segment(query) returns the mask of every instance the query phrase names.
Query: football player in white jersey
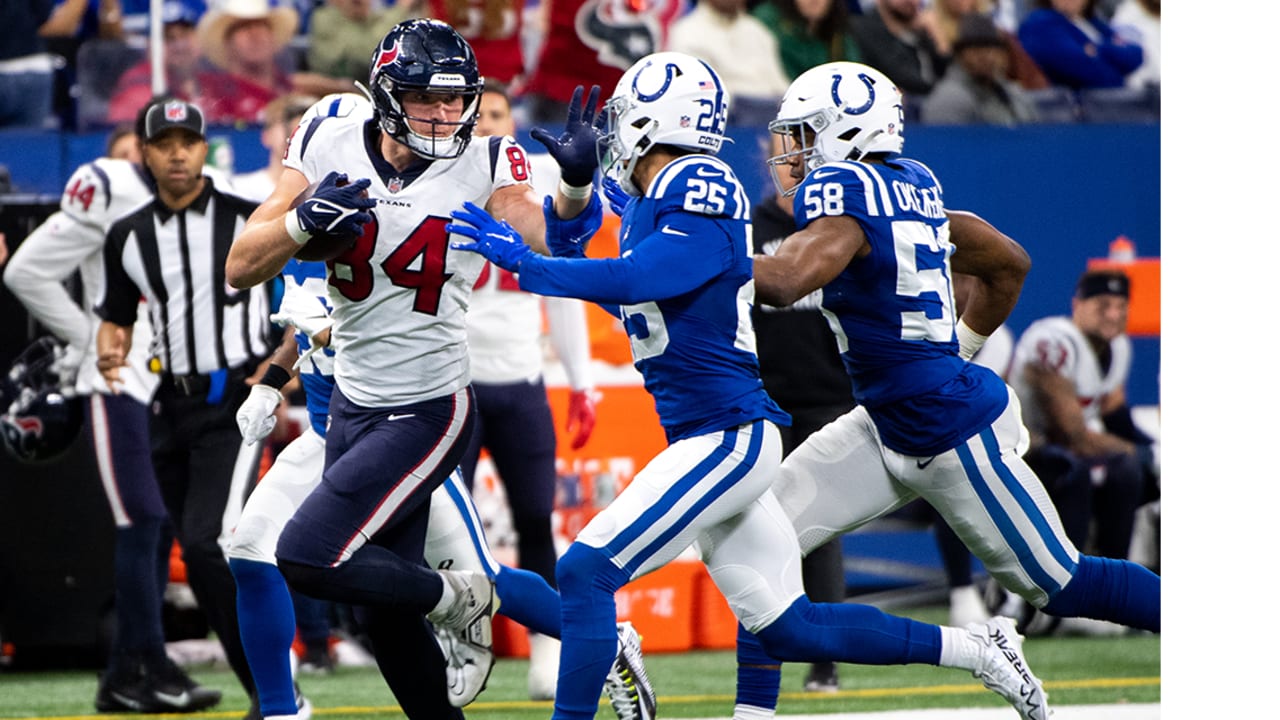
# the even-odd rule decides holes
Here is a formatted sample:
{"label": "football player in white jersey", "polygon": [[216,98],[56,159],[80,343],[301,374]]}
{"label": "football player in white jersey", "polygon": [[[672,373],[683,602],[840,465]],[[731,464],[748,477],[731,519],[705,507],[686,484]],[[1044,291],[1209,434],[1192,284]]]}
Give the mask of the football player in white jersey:
{"label": "football player in white jersey", "polygon": [[[536,255],[515,232],[472,204],[457,213],[451,229],[475,241],[456,245],[477,252],[518,275],[522,289],[548,295],[578,297],[599,303],[625,323],[636,365],[652,395],[669,444],[577,537],[556,566],[562,597],[562,651],[553,720],[591,720],[611,662],[614,593],[626,583],[663,566],[693,544],[740,622],[764,641],[757,662],[771,665],[775,659],[890,664],[920,663],[968,669],[1030,718],[1044,718],[1043,689],[1027,668],[1010,625],[978,629],[942,628],[851,603],[811,603],[803,593],[798,542],[771,489],[783,451],[778,426],[791,420],[763,390],[749,310],[753,301],[750,216],[746,192],[728,165],[714,156],[723,142],[729,101],[718,75],[707,63],[682,53],[666,52],[644,57],[624,73],[606,107],[608,133],[601,141],[602,166],[634,200],[624,208],[619,258],[586,259],[582,236],[547,231],[554,259]],[[645,705],[640,717],[653,718],[655,707]]]}
{"label": "football player in white jersey", "polygon": [[[352,247],[329,262],[329,297],[333,305],[336,386],[331,399],[323,479],[283,529],[276,549],[277,565],[292,587],[312,596],[366,607],[366,626],[382,673],[409,718],[461,716],[450,704],[441,653],[421,615],[483,648],[491,645],[492,583],[484,573],[428,569],[421,558],[432,493],[455,470],[474,425],[463,313],[484,259],[450,249],[445,229],[450,211],[469,201],[480,203],[536,239],[545,233],[543,208],[529,187],[526,151],[509,138],[471,142],[482,79],[471,46],[447,24],[419,18],[401,23],[388,32],[371,58],[370,85],[375,110],[373,119],[320,117],[299,126],[291,140],[280,184],[249,220],[230,251],[226,271],[231,286],[248,287],[273,278],[316,231],[359,235]],[[593,195],[593,130],[576,122],[572,112],[565,134],[543,140],[565,171],[550,214],[576,219]],[[318,180],[313,195],[290,208],[297,195]],[[353,182],[338,184],[349,173]]]}
{"label": "football player in white jersey", "polygon": [[[770,160],[770,168],[801,180],[794,193],[797,232],[785,239],[775,255],[755,258],[755,286],[761,301],[782,306],[819,289],[860,406],[813,435],[783,461],[774,489],[805,551],[922,496],[938,511],[1000,584],[1051,614],[1094,617],[1153,631],[1160,629],[1160,577],[1134,563],[1082,555],[1070,541],[1042,484],[1020,456],[1027,444],[1018,400],[997,373],[968,361],[1014,307],[1030,263],[1021,247],[973,215],[946,211],[937,177],[923,163],[900,156],[903,145],[902,93],[881,71],[858,63],[836,62],[809,69],[792,83],[770,128],[790,142],[787,152]],[[957,316],[951,281],[952,271],[978,278],[961,316]],[[1009,619],[996,617],[985,626],[1014,632]],[[752,717],[771,717],[773,706],[752,707]],[[1043,707],[1023,717],[1044,717]]]}
{"label": "football player in white jersey", "polygon": [[[16,251],[5,270],[4,281],[30,314],[67,345],[58,366],[65,386],[83,399],[93,439],[98,469],[116,527],[114,574],[117,629],[94,705],[101,712],[188,712],[206,708],[220,701],[221,692],[196,685],[165,653],[161,614],[164,577],[158,576],[160,564],[169,554],[168,518],[151,462],[147,407],[159,377],[147,368],[152,334],[147,314],[141,311],[133,332],[134,342],[116,394],[97,371],[95,337],[100,320],[90,309],[102,285],[102,250],[109,225],[153,198],[154,182],[144,165],[103,157],[77,168],[65,186],[59,210],[33,231]],[[83,304],[77,305],[62,282],[78,271],[83,285]],[[140,117],[161,100],[154,100],[140,111]]]}
{"label": "football player in white jersey", "polygon": [[1068,536],[1079,547],[1089,542],[1091,523],[1095,528],[1094,547],[1102,557],[1128,558],[1136,511],[1145,500],[1147,470],[1154,465],[1152,439],[1134,425],[1125,394],[1132,360],[1132,345],[1125,331],[1128,315],[1130,285],[1128,277],[1120,270],[1088,270],[1078,279],[1070,316],[1045,317],[1031,324],[1020,338],[1008,378],[1023,406],[1031,441],[1026,460],[1042,478],[1060,513]]}

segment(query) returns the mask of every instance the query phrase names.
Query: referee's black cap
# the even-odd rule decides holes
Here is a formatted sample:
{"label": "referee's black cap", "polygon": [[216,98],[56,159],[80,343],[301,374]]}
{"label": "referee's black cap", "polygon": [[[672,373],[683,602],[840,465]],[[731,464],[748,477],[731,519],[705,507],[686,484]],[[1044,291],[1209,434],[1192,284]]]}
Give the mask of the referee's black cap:
{"label": "referee's black cap", "polygon": [[176,128],[185,130],[203,138],[205,134],[205,121],[202,111],[194,104],[177,99],[171,99],[166,101],[154,104],[146,111],[141,138],[144,142],[151,142],[164,132]]}

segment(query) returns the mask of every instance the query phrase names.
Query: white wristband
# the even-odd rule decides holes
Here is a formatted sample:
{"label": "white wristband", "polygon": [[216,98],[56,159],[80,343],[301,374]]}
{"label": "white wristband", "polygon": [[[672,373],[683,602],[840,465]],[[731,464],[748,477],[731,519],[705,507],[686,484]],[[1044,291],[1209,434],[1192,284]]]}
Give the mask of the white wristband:
{"label": "white wristband", "polygon": [[581,200],[589,198],[594,191],[594,185],[589,183],[588,185],[580,187],[569,186],[562,178],[558,186],[560,192],[566,199],[573,200]]}
{"label": "white wristband", "polygon": [[962,318],[956,325],[956,334],[959,346],[959,353],[962,359],[969,361],[979,351],[989,336],[981,335],[968,326]]}
{"label": "white wristband", "polygon": [[284,217],[284,223],[286,231],[292,240],[299,245],[305,245],[311,238],[311,234],[302,228],[297,215],[297,210],[295,209],[288,212]]}

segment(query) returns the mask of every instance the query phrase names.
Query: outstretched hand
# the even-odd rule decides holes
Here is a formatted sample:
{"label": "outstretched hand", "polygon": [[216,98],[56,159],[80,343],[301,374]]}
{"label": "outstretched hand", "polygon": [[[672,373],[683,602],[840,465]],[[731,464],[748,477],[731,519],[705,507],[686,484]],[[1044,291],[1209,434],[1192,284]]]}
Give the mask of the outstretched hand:
{"label": "outstretched hand", "polygon": [[558,137],[540,127],[535,127],[529,135],[541,143],[559,164],[563,182],[572,187],[583,187],[591,184],[598,166],[597,141],[603,134],[606,113],[595,113],[601,88],[593,85],[584,104],[582,101],[584,86],[577,86],[570,101],[567,119],[562,133]]}
{"label": "outstretched hand", "polygon": [[499,221],[482,208],[468,201],[462,210],[454,210],[451,215],[456,222],[447,224],[446,231],[470,238],[474,242],[468,243],[454,242],[450,245],[454,249],[478,253],[501,268],[513,272],[518,272],[520,264],[532,251],[515,229],[505,221]]}
{"label": "outstretched hand", "polygon": [[601,188],[610,207],[613,212],[620,217],[624,214],[626,209],[635,198],[629,195],[616,180],[607,175],[602,179]]}

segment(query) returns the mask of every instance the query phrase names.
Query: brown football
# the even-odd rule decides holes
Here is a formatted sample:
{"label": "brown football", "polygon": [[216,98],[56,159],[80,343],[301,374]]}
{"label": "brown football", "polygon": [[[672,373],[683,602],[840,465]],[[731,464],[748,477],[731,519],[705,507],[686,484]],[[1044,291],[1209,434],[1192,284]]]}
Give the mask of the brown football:
{"label": "brown football", "polygon": [[[332,260],[350,249],[359,238],[359,234],[340,234],[328,233],[322,230],[317,230],[307,242],[299,247],[294,253],[294,257],[303,261],[318,261],[322,262]],[[295,197],[290,205],[290,209],[295,209],[312,196],[320,184],[320,180],[312,183]],[[339,178],[336,183],[340,186],[348,184],[347,179]],[[361,194],[367,198],[367,190]]]}

